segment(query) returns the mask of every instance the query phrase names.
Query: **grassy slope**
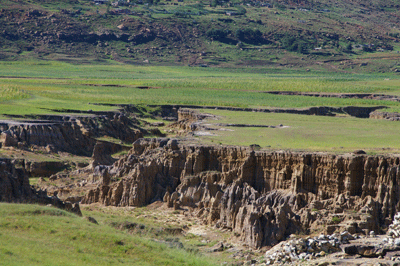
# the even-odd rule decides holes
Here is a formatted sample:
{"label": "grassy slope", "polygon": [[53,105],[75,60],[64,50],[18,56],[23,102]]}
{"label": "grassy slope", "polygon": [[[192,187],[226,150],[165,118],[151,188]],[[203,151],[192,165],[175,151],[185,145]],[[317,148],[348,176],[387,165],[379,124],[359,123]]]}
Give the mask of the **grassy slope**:
{"label": "grassy slope", "polygon": [[135,265],[213,265],[212,261],[182,250],[172,249],[147,239],[120,231],[102,223],[95,225],[80,217],[54,208],[31,205],[0,203],[0,264],[5,265],[120,265],[124,264]]}
{"label": "grassy slope", "polygon": [[[162,0],[158,6],[147,7],[143,5],[128,7],[137,14],[118,16],[108,14],[106,5],[94,6],[90,0],[62,1],[31,1],[3,0],[1,6],[15,15],[13,19],[7,14],[0,17],[4,22],[0,28],[10,32],[20,32],[28,37],[14,40],[10,37],[0,38],[4,58],[43,58],[59,60],[95,60],[93,59],[124,61],[142,64],[144,60],[150,60],[150,64],[166,64],[197,65],[201,64],[237,66],[254,66],[258,65],[291,68],[309,66],[313,69],[328,69],[334,71],[392,71],[398,67],[399,56],[396,52],[399,48],[396,38],[386,34],[398,34],[399,10],[395,1],[329,1],[325,0],[313,1],[300,1],[298,6],[292,1],[275,1],[273,8],[254,6],[253,0],[243,5],[243,1],[231,1],[231,6],[226,5],[213,8],[209,6],[209,1],[186,0],[179,4]],[[32,37],[32,32],[47,32],[51,35],[60,32],[74,32],[80,29],[87,32],[112,32],[118,34],[125,33],[132,36],[140,34],[143,30],[152,29],[159,35],[165,35],[142,43],[130,43],[111,41],[101,45],[76,42],[59,42],[57,38],[50,42],[45,41],[40,37]],[[236,46],[238,39],[234,33],[239,29],[259,29],[266,41],[258,44],[243,43],[243,50]],[[288,52],[282,49],[283,37],[290,35],[308,44],[311,53],[304,55],[294,52]],[[342,50],[349,43],[356,45],[374,44],[377,46],[394,45],[394,51],[364,53],[356,47],[351,54]],[[219,29],[230,32],[226,41],[213,41],[205,35],[209,29]],[[26,12],[33,9],[43,10],[49,14],[55,14],[55,20],[43,18],[27,18]],[[226,11],[246,8],[246,14],[242,16],[226,16]],[[8,21],[18,21],[23,29],[16,30],[16,25]],[[127,25],[127,29],[121,32],[116,26],[123,24]],[[320,51],[311,51],[315,46],[324,48]],[[365,57],[371,55],[376,55],[374,61]],[[359,59],[369,64],[361,67]],[[329,12],[321,12],[327,8]]]}

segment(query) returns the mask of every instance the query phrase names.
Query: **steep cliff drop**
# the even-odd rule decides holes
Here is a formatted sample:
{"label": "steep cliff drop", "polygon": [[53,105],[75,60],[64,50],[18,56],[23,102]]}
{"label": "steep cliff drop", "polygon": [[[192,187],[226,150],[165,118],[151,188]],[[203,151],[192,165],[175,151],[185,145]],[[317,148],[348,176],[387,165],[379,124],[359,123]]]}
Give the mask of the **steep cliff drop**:
{"label": "steep cliff drop", "polygon": [[181,145],[174,139],[138,139],[126,156],[107,168],[101,184],[96,189],[90,190],[81,203],[90,203],[99,202],[105,205],[120,206],[142,206],[157,200],[164,200],[170,207],[179,208],[187,205],[205,223],[232,230],[245,243],[254,248],[273,245],[294,233],[308,233],[325,231],[328,235],[336,231],[346,230],[352,233],[367,233],[371,230],[378,232],[390,224],[394,215],[399,209],[399,156],[371,156],[355,154],[337,155],[321,153],[306,153],[253,151],[247,148],[236,147]]}
{"label": "steep cliff drop", "polygon": [[33,188],[29,185],[29,180],[27,175],[24,169],[18,168],[15,167],[15,163],[11,160],[5,159],[0,159],[0,202],[34,203],[45,204],[50,204],[58,208],[67,210],[82,216],[80,209],[79,204],[73,204],[69,202],[64,202],[55,196],[49,197],[45,191],[38,191]]}

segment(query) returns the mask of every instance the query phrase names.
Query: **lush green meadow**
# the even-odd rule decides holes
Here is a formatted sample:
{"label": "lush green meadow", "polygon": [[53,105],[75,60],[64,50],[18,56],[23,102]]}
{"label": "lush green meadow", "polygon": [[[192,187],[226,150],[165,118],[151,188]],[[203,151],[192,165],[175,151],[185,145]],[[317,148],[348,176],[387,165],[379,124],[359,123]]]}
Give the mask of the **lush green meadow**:
{"label": "lush green meadow", "polygon": [[[75,65],[61,62],[29,61],[27,62],[0,62],[0,114],[5,115],[45,114],[57,111],[68,112],[72,110],[110,110],[116,107],[104,105],[95,105],[92,103],[153,105],[170,104],[264,108],[303,108],[315,106],[387,106],[383,111],[400,112],[399,102],[363,99],[274,95],[263,92],[273,91],[327,92],[332,93],[381,93],[400,96],[400,76],[395,74],[347,74],[320,72],[303,72],[287,70],[256,68],[230,69],[222,68],[137,66],[115,63],[103,64]],[[282,124],[288,128],[236,128],[232,131],[218,132],[217,136],[210,137],[209,141],[216,143],[242,145],[257,144],[275,149],[300,149],[342,152],[360,148],[366,149],[370,152],[379,152],[398,151],[400,147],[396,139],[400,123],[387,121],[344,117],[325,117],[278,114],[215,111],[211,111],[225,118],[218,123],[235,123],[277,125]]]}
{"label": "lush green meadow", "polygon": [[[285,70],[270,70],[261,68],[243,69],[234,69],[187,67],[167,67],[137,66],[114,63],[97,65],[76,65],[59,62],[30,61],[26,62],[0,62],[0,114],[36,114],[50,113],[52,109],[107,110],[111,107],[93,105],[93,103],[132,104],[179,104],[216,106],[298,108],[314,106],[347,106],[351,105],[364,106],[385,105],[392,111],[400,111],[397,103],[389,101],[380,101],[353,99],[326,98],[322,97],[314,98],[299,96],[284,96],[261,93],[267,91],[337,92],[344,93],[382,93],[400,95],[400,76],[393,74],[343,74],[320,72],[313,73]],[[150,89],[139,89],[140,86],[146,86]]]}
{"label": "lush green meadow", "polygon": [[[107,216],[108,222],[116,219],[114,215],[108,215],[103,212],[98,224],[93,224],[85,219],[64,211],[53,208],[34,205],[0,203],[0,265],[142,265],[215,265],[213,261],[203,256],[197,255],[184,249],[169,248],[164,244],[158,243],[142,236],[115,229],[105,222]],[[117,219],[131,219],[120,212]],[[83,215],[96,215],[96,213],[86,211]]]}

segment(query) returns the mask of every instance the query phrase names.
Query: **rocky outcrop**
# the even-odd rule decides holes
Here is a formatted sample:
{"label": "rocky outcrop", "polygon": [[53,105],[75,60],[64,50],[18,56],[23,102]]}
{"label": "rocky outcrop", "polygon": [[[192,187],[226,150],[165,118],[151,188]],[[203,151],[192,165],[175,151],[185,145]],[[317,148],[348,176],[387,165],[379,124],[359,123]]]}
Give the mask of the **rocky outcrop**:
{"label": "rocky outcrop", "polygon": [[3,147],[12,146],[18,147],[20,148],[33,146],[44,147],[48,147],[49,150],[54,151],[64,151],[72,153],[85,155],[90,154],[94,144],[92,139],[82,133],[81,128],[76,123],[67,122],[63,123],[19,123],[5,124],[4,127],[8,129],[1,132],[0,143],[1,141]]}
{"label": "rocky outcrop", "polygon": [[68,164],[64,162],[58,161],[46,161],[36,162],[24,161],[24,165],[25,171],[30,177],[48,177],[67,168]]}
{"label": "rocky outcrop", "polygon": [[111,165],[117,160],[113,158],[112,158],[111,154],[113,154],[122,150],[129,150],[129,146],[123,146],[118,144],[102,141],[97,141],[94,147],[92,156],[91,167],[95,167],[99,165]]}
{"label": "rocky outcrop", "polygon": [[369,236],[361,241],[355,241],[343,246],[343,250],[346,254],[353,255],[357,255],[365,257],[385,257],[392,260],[392,261],[399,260],[400,248],[400,213],[397,213],[394,217],[393,222],[390,226],[386,236],[376,236],[375,232],[370,232]]}
{"label": "rocky outcrop", "polygon": [[400,121],[400,113],[394,112],[393,113],[389,112],[383,112],[375,111],[371,113],[370,114],[369,118],[374,119],[383,119],[391,121]]}
{"label": "rocky outcrop", "polygon": [[177,120],[176,122],[169,125],[170,128],[173,128],[178,129],[178,134],[184,134],[189,131],[194,131],[204,129],[210,129],[203,125],[202,125],[201,121],[208,118],[209,119],[215,119],[218,117],[210,114],[200,113],[196,110],[184,108],[179,108],[177,111]]}
{"label": "rocky outcrop", "polygon": [[23,169],[15,167],[15,162],[8,159],[0,159],[0,202],[8,202],[29,203],[50,204],[58,208],[67,210],[77,214],[82,215],[78,204],[73,204],[69,202],[62,202],[59,198],[55,197],[48,197],[45,191],[37,191],[29,185],[29,181],[28,177]]}
{"label": "rocky outcrop", "polygon": [[399,208],[399,184],[400,172],[399,157],[348,154],[339,156],[325,153],[257,152],[242,147],[182,146],[175,140],[161,139],[137,140],[127,155],[108,169],[109,180],[120,180],[115,182],[104,182],[85,196],[82,202],[87,203],[99,202],[106,205],[121,206],[142,206],[157,200],[165,200],[170,207],[178,208],[185,206],[191,207],[204,222],[232,230],[246,243],[253,247],[258,247],[275,244],[293,233],[303,232],[307,233],[313,230],[329,230],[328,234],[345,229],[352,233],[368,233],[371,229],[376,232],[390,224],[393,216]]}

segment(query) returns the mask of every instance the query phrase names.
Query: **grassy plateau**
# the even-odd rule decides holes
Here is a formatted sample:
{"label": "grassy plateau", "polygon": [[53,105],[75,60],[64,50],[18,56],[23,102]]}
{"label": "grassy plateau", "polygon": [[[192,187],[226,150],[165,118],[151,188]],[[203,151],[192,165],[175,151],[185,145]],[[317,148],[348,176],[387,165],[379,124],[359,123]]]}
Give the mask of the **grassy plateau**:
{"label": "grassy plateau", "polygon": [[[348,98],[276,95],[264,93],[270,91],[286,91],[332,93],[369,93],[400,96],[400,77],[394,73],[351,74],[286,70],[271,70],[263,68],[240,69],[218,68],[150,66],[135,66],[111,62],[107,64],[87,64],[79,65],[50,61],[27,61],[25,62],[0,62],[0,115],[11,115],[44,114],[84,110],[105,111],[117,108],[106,104],[162,105],[167,104],[262,108],[304,108],[322,106],[340,107],[353,106],[384,106],[383,112],[400,112],[400,107],[397,101]],[[227,131],[218,131],[217,135],[201,138],[208,142],[235,145],[247,145],[256,143],[266,148],[313,150],[341,152],[362,148],[374,153],[398,151],[400,147],[395,137],[400,128],[400,123],[382,120],[363,119],[351,117],[325,117],[289,114],[273,114],[221,111],[210,111],[224,118],[213,123],[275,125],[284,124],[284,128],[231,128]]]}
{"label": "grassy plateau", "polygon": [[[3,102],[0,106],[0,114],[21,114],[48,113],[52,109],[106,110],[110,107],[92,105],[91,103],[132,104],[177,104],[266,108],[276,107],[283,108],[298,108],[316,106],[367,106],[382,105],[386,106],[392,111],[399,111],[398,103],[390,101],[376,101],[365,99],[346,99],[319,97],[311,99],[303,96],[285,96],[262,93],[268,91],[289,91],[343,93],[382,93],[394,95],[400,95],[400,78],[393,74],[342,74],[323,72],[308,73],[299,71],[271,71],[261,68],[240,70],[236,69],[203,68],[195,67],[148,67],[111,63],[107,65],[75,65],[59,62],[30,61],[26,62],[0,62],[0,98]],[[138,89],[141,85],[149,89]]]}

